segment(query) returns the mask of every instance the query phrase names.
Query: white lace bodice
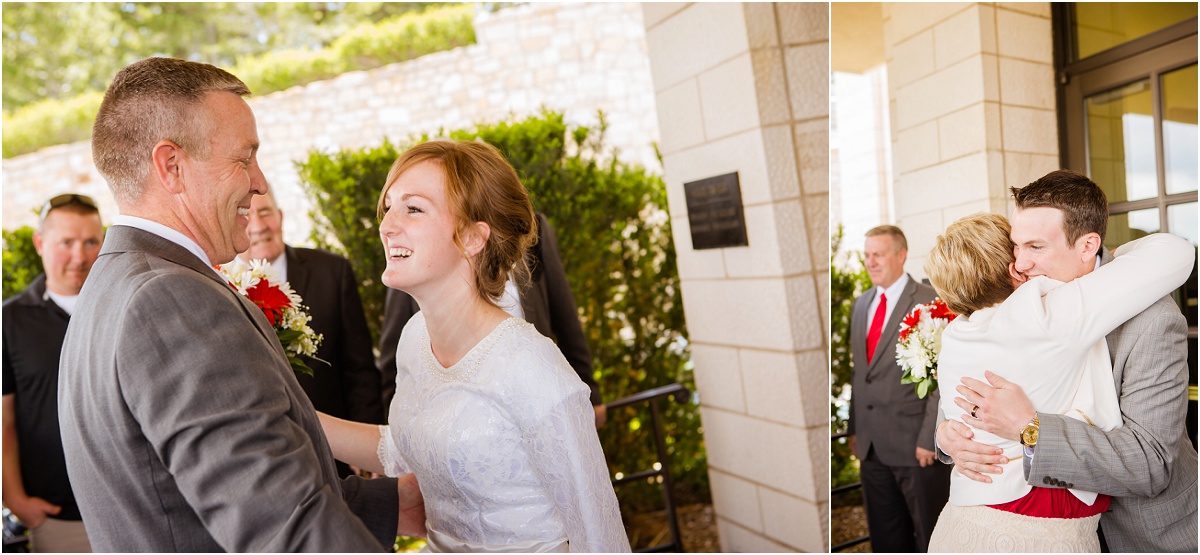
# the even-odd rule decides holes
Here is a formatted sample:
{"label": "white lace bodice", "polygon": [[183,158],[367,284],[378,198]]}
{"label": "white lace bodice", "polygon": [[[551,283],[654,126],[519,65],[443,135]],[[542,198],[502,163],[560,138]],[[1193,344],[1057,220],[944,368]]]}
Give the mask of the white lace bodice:
{"label": "white lace bodice", "polygon": [[521,319],[511,318],[503,322],[454,366],[444,369],[433,356],[423,314],[417,313],[405,327],[397,348],[397,389],[389,413],[389,427],[381,427],[380,458],[389,477],[415,471],[424,496],[432,550],[556,549],[566,539],[572,552],[616,552],[630,549],[595,428],[588,388],[576,376],[554,344]]}

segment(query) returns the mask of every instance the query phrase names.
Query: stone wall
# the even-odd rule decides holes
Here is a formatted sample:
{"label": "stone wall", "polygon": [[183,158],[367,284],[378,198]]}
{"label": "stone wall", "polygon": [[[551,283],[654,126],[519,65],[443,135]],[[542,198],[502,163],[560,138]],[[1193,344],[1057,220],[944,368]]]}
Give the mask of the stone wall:
{"label": "stone wall", "polygon": [[[829,433],[827,314],[821,307],[828,307],[828,3],[647,3],[643,6],[662,137],[664,172],[708,458],[708,467],[722,552],[827,552]],[[683,184],[733,172],[738,174],[749,246],[697,250],[693,246]]]}
{"label": "stone wall", "polygon": [[923,260],[939,234],[953,221],[975,212],[1010,213],[1008,185],[1023,185],[1059,167],[1049,3],[959,3],[883,4],[885,45],[892,124],[895,221],[907,234],[909,248],[906,270],[917,278],[924,277]]}
{"label": "stone wall", "polygon": [[[637,3],[605,4],[536,4],[479,14],[475,20],[477,44],[371,70],[346,73],[336,78],[251,99],[262,144],[258,159],[286,214],[285,235],[289,244],[308,245],[310,200],[301,188],[295,164],[314,148],[325,152],[380,144],[385,136],[396,142],[415,134],[468,127],[475,123],[533,114],[543,107],[563,112],[571,123],[595,123],[600,109],[610,123],[607,143],[619,149],[621,159],[659,169],[652,143],[658,142],[658,128],[641,9]],[[117,212],[106,185],[92,164],[89,142],[48,147],[44,150],[3,161],[3,228],[37,224],[33,210],[52,195],[70,190],[91,195],[100,202],[106,224]]]}

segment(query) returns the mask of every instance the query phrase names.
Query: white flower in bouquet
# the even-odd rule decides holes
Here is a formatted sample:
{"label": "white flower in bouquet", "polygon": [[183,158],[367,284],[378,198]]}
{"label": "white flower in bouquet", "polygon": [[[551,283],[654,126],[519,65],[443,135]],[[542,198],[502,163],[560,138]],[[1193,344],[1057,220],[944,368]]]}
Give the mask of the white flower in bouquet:
{"label": "white flower in bouquet", "polygon": [[942,334],[945,328],[957,315],[950,311],[944,301],[937,297],[932,302],[916,306],[903,318],[897,343],[896,358],[902,369],[901,384],[914,383],[918,397],[923,398],[937,388],[937,364],[942,345]]}
{"label": "white flower in bouquet", "polygon": [[227,279],[232,287],[261,309],[276,333],[294,370],[312,376],[314,372],[298,357],[302,355],[314,358],[323,336],[315,332],[308,324],[311,318],[302,302],[302,298],[292,290],[289,283],[281,280],[269,262],[261,259],[244,262],[239,258],[218,267],[218,271]]}

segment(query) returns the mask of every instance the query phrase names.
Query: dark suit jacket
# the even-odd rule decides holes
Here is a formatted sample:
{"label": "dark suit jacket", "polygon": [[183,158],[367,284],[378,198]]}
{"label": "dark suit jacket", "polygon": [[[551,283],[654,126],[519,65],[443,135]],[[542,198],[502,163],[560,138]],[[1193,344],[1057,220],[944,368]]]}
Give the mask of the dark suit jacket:
{"label": "dark suit jacket", "polygon": [[933,300],[937,295],[932,287],[919,283],[909,275],[909,282],[898,299],[888,299],[889,303],[895,303],[891,316],[884,326],[872,360],[869,364],[866,355],[866,338],[873,315],[866,312],[878,291],[877,286],[857,299],[853,305],[851,325],[851,344],[853,367],[852,392],[848,432],[856,436],[856,457],[864,461],[872,445],[880,462],[892,466],[920,466],[914,452],[917,446],[933,451],[939,396],[936,391],[922,399],[916,396],[914,384],[900,384],[901,370],[895,358],[900,323],[913,306]]}
{"label": "dark suit jacket", "polygon": [[312,317],[309,325],[324,338],[315,356],[329,364],[305,357],[305,362],[314,372],[313,376],[297,374],[297,379],[317,410],[336,417],[359,422],[382,424],[387,422],[381,396],[382,378],[375,364],[370,335],[353,271],[348,260],[339,255],[325,251],[287,246],[285,251],[288,283],[302,298]]}
{"label": "dark suit jacket", "polygon": [[93,548],[97,551],[179,552],[256,551],[379,551],[395,539],[398,503],[395,479],[338,481],[329,447],[311,404],[297,382],[279,342],[263,314],[188,250],[151,233],[120,225],[111,228],[81,294],[64,341],[59,384],[61,434],[72,483]]}
{"label": "dark suit jacket", "polygon": [[[525,319],[534,325],[539,333],[554,340],[568,362],[591,391],[590,400],[593,406],[603,403],[593,372],[591,354],[579,320],[575,301],[567,280],[555,233],[542,213],[536,213],[540,241],[530,250],[531,283],[519,292]],[[384,400],[388,405],[395,392],[396,360],[396,347],[405,324],[420,308],[412,297],[401,291],[389,289],[386,298],[384,319],[380,342],[379,370],[384,375]]]}

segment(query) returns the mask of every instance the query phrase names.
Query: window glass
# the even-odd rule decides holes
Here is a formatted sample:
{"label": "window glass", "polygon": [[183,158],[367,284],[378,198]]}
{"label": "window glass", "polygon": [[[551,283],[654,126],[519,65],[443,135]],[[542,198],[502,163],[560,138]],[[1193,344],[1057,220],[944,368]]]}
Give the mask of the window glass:
{"label": "window glass", "polygon": [[1149,80],[1142,80],[1088,97],[1085,104],[1090,177],[1104,189],[1110,203],[1151,198],[1158,195],[1152,94]]}
{"label": "window glass", "polygon": [[1081,59],[1149,34],[1169,26],[1197,16],[1197,4],[1193,2],[1078,2],[1073,5],[1078,57]]}
{"label": "window glass", "polygon": [[[1162,75],[1163,120],[1164,161],[1166,173],[1166,193],[1172,194],[1197,190],[1197,65],[1191,65]],[[1192,209],[1194,214],[1195,204]]]}

